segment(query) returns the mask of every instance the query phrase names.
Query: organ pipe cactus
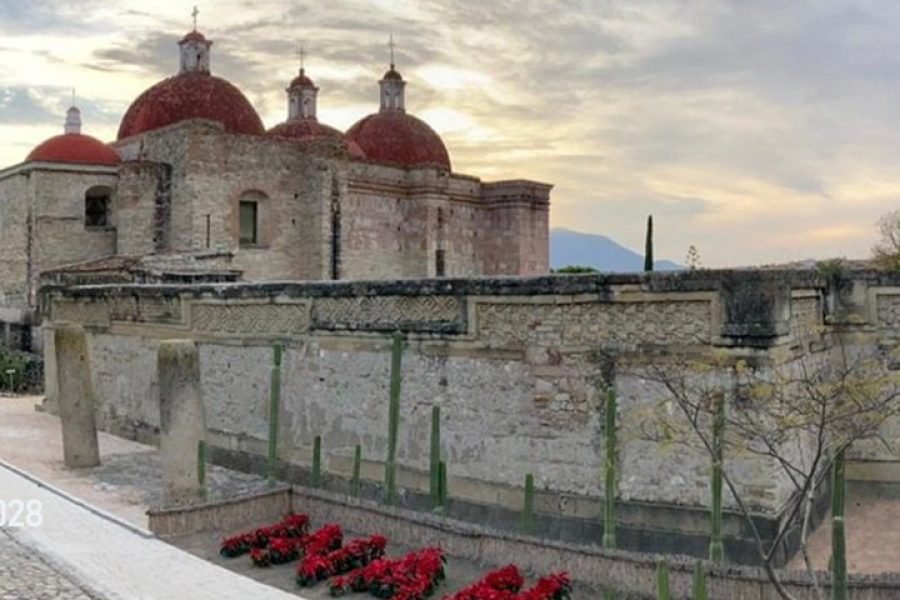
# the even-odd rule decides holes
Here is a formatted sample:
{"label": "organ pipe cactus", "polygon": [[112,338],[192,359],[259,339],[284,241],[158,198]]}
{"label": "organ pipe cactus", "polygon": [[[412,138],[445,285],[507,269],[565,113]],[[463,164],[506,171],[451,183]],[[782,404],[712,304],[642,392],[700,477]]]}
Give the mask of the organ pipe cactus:
{"label": "organ pipe cactus", "polygon": [[701,561],[697,561],[695,565],[692,594],[692,600],[708,600],[708,596],[705,572]]}
{"label": "organ pipe cactus", "polygon": [[314,440],[311,483],[313,487],[317,488],[321,486],[322,481],[321,464],[321,436],[316,435]]}
{"label": "organ pipe cactus", "polygon": [[399,407],[402,379],[401,366],[402,368],[403,337],[402,332],[398,331],[393,334],[392,345],[390,382],[389,418],[388,430],[388,454],[385,466],[385,494],[384,499],[387,504],[393,504],[396,500],[396,452],[399,422]]}
{"label": "organ pipe cactus", "polygon": [[725,424],[725,397],[720,394],[714,400],[715,404],[713,419],[713,459],[711,481],[712,500],[711,505],[711,531],[709,551],[709,559],[719,563],[724,560],[724,547],[722,537],[722,503],[723,481],[723,459]]}
{"label": "organ pipe cactus", "polygon": [[667,563],[664,561],[659,561],[657,565],[657,600],[670,600],[671,598],[669,590],[669,571]]}
{"label": "organ pipe cactus", "polygon": [[354,450],[354,455],[352,476],[351,483],[351,493],[354,497],[358,497],[360,492],[360,482],[361,458],[361,446],[357,444]]}
{"label": "organ pipe cactus", "polygon": [[533,534],[534,524],[534,479],[533,474],[529,473],[525,475],[524,499],[524,503],[522,517],[522,532],[526,534]]}
{"label": "organ pipe cactus", "polygon": [[603,547],[610,549],[616,548],[615,513],[617,446],[616,425],[617,399],[614,387],[609,387],[606,392],[606,403],[605,426],[606,439],[605,474],[604,530],[603,537]]}
{"label": "organ pipe cactus", "polygon": [[207,493],[206,488],[206,474],[207,452],[207,445],[205,440],[198,440],[197,457],[197,469],[199,493],[201,498],[205,498]]}
{"label": "organ pipe cactus", "polygon": [[271,371],[269,413],[269,426],[267,468],[267,478],[270,485],[274,484],[277,455],[280,405],[281,379],[282,345],[276,344],[273,351],[273,365]]}
{"label": "organ pipe cactus", "polygon": [[446,461],[439,461],[439,475],[438,506],[435,511],[445,515],[447,509],[448,491],[448,486],[447,482],[448,478]]}
{"label": "organ pipe cactus", "polygon": [[439,474],[440,452],[440,406],[432,406],[431,427],[430,464],[430,493],[434,507],[438,505],[439,500],[440,472]]}
{"label": "organ pipe cactus", "polygon": [[844,514],[845,487],[844,474],[844,454],[842,449],[836,456],[832,468],[832,600],[847,600],[848,596],[845,531]]}

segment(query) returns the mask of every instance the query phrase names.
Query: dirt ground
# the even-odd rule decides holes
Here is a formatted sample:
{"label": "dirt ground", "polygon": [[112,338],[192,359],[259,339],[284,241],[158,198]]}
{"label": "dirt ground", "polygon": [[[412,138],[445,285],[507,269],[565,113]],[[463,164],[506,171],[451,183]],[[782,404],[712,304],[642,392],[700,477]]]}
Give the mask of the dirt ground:
{"label": "dirt ground", "polygon": [[[90,503],[142,527],[147,525],[146,509],[157,502],[161,485],[157,452],[154,448],[100,433],[102,465],[94,469],[67,470],[62,463],[61,435],[58,417],[34,411],[40,397],[18,397],[0,396],[0,458]],[[849,571],[855,573],[874,573],[896,571],[900,561],[900,485],[855,484],[848,485],[846,516]],[[284,590],[301,593],[295,584],[291,565],[260,569],[254,568],[247,557],[228,560],[218,556],[218,544],[221,538],[233,532],[218,533],[171,540],[175,545],[224,567]],[[248,492],[262,484],[259,478],[214,467],[210,471],[210,479],[214,493]],[[448,593],[481,577],[490,568],[451,558],[448,565],[449,580],[442,585],[440,595]],[[810,539],[810,551],[817,568],[826,568],[830,552],[830,522],[827,518]],[[302,590],[302,594],[311,598],[327,598],[327,586],[322,585]],[[585,600],[600,597],[595,591],[575,589],[574,600]],[[411,550],[401,545],[391,544],[388,554],[395,556]],[[802,558],[796,557],[790,567],[803,570]]]}
{"label": "dirt ground", "polygon": [[[900,484],[890,484],[850,483],[848,487],[845,508],[845,516],[848,564],[848,571],[852,573],[869,573],[896,572],[900,566]],[[831,522],[830,513],[810,538],[809,550],[814,566],[819,569],[827,569],[831,548]],[[805,569],[802,557],[798,554],[790,564],[790,568]]]}

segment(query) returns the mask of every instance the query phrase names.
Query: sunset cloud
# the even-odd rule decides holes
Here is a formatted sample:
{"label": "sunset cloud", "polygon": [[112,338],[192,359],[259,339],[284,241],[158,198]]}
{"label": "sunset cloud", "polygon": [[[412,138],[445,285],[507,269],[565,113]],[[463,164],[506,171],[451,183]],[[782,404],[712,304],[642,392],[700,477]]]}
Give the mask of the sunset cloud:
{"label": "sunset cloud", "polygon": [[[269,127],[285,118],[284,87],[297,71],[299,45],[307,46],[307,70],[320,87],[320,119],[343,129],[377,107],[377,81],[387,66],[387,35],[392,32],[397,40],[397,67],[406,77],[408,110],[429,121],[445,138],[456,170],[486,178],[521,177],[553,182],[552,225],[607,235],[635,248],[642,247],[645,216],[654,213],[658,255],[680,261],[691,243],[697,246],[707,266],[767,263],[813,257],[868,255],[879,215],[900,205],[899,139],[900,118],[900,4],[887,0],[707,1],[539,0],[335,0],[331,2],[214,0],[200,3],[200,29],[214,40],[212,69],[245,91]],[[191,27],[190,6],[180,2],[63,0],[0,1],[0,165],[16,164],[41,140],[59,131],[74,86],[87,132],[110,141],[127,106],[141,91],[177,69],[177,40]]]}

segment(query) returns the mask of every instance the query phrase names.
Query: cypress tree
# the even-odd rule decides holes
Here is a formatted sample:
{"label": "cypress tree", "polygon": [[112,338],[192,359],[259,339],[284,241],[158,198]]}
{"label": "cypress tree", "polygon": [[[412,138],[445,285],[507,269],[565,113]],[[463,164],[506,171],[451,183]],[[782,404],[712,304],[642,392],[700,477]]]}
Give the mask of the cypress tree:
{"label": "cypress tree", "polygon": [[652,272],[654,263],[653,252],[653,219],[652,215],[649,215],[647,221],[645,248],[644,272]]}

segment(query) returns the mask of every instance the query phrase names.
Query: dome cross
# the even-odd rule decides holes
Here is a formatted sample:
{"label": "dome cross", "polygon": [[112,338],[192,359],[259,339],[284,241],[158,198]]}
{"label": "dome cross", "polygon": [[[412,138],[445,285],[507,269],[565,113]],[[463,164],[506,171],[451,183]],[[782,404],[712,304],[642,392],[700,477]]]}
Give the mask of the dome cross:
{"label": "dome cross", "polygon": [[391,31],[389,38],[390,62],[390,67],[392,71],[395,67],[395,44],[393,34]]}
{"label": "dome cross", "polygon": [[195,4],[194,6],[191,14],[193,19],[193,30],[196,31],[197,29],[197,20],[199,13],[198,7]]}

